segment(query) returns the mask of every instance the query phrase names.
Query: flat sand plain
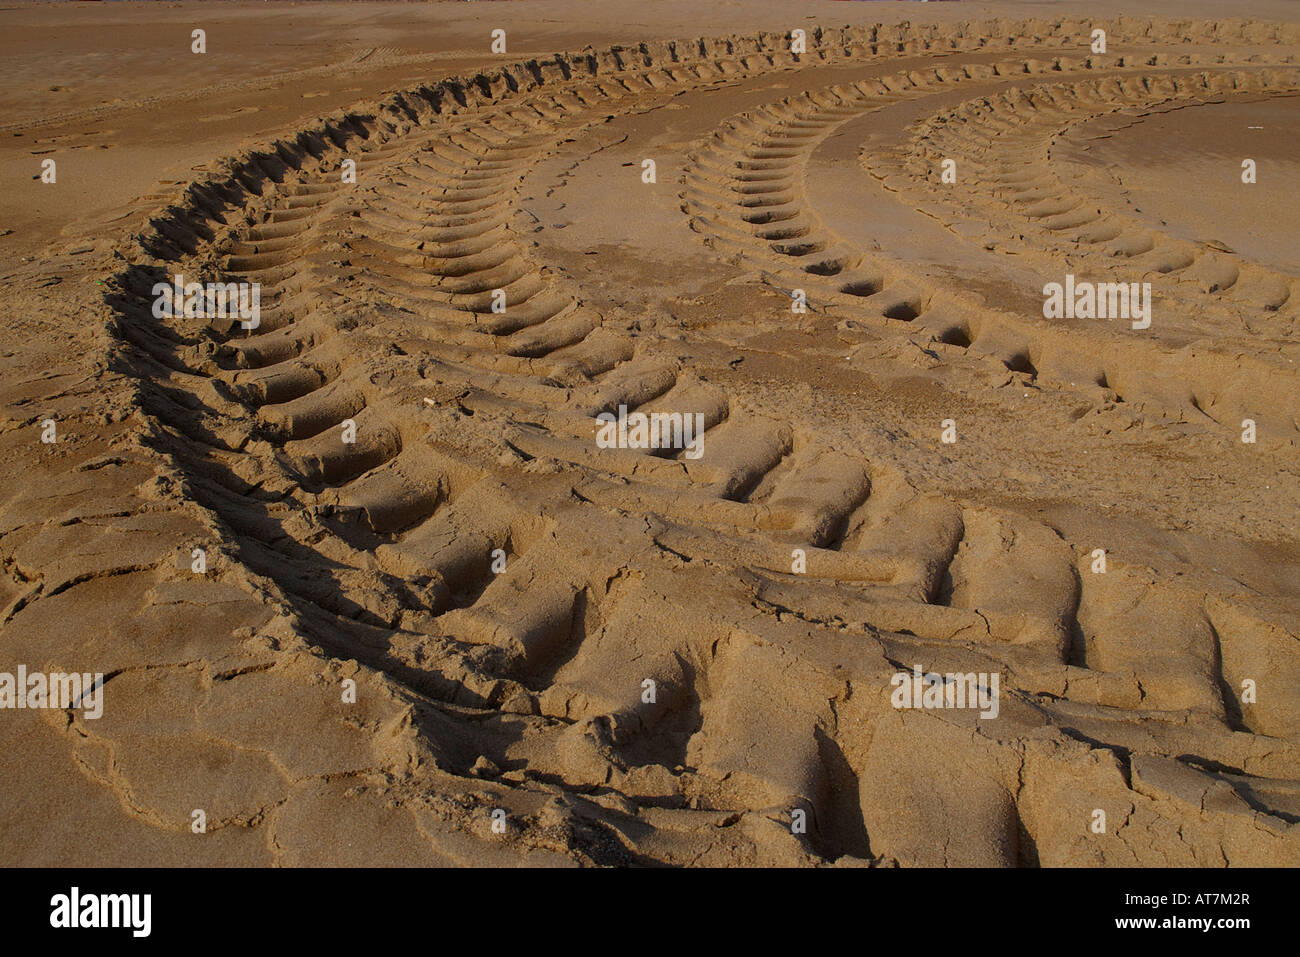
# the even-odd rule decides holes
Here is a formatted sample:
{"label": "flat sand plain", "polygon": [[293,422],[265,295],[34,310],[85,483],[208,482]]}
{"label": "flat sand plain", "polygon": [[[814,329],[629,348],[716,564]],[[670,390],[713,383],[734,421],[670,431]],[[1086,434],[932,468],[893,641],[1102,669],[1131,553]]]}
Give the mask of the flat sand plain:
{"label": "flat sand plain", "polygon": [[[464,3],[15,4],[0,9],[0,406],[0,671],[102,673],[102,716],[77,708],[0,710],[0,864],[329,865],[1295,866],[1300,863],[1300,397],[1295,292],[1300,292],[1300,12],[1289,2],[740,3],[524,1]],[[156,285],[184,280],[258,284],[257,328],[206,316],[158,316]],[[604,448],[596,416],[624,409],[700,421],[698,449]],[[1046,284],[1146,289],[1147,319],[1044,315]],[[982,707],[936,696],[898,706],[915,672],[974,677]]]}

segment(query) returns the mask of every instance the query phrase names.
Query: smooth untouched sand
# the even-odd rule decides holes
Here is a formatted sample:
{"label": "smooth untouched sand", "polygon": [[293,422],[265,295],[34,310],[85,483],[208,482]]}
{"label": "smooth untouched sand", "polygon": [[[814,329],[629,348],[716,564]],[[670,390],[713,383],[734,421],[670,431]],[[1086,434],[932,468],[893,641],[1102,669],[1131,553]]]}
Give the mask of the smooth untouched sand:
{"label": "smooth untouched sand", "polygon": [[[7,864],[1296,866],[1300,857],[1300,525],[1296,171],[1300,14],[1289,2],[1185,2],[801,3],[601,2],[58,5],[0,9],[3,463],[0,503],[0,681],[18,671],[104,673],[103,710],[0,710],[0,860]],[[156,313],[155,284],[175,277],[260,284],[259,326]],[[703,451],[603,447],[595,416],[620,409],[699,416]],[[1045,284],[1149,283],[1152,320],[1044,317]],[[972,678],[977,707],[901,707],[897,692],[913,670]],[[193,28],[207,30],[207,53],[188,51]]]}

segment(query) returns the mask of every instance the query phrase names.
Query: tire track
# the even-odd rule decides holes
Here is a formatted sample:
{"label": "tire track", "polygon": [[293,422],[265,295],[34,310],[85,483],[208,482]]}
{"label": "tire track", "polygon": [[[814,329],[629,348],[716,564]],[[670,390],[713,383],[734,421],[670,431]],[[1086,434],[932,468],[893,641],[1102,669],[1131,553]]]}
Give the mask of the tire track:
{"label": "tire track", "polygon": [[[1001,671],[1012,688],[998,735],[1020,743],[1006,750],[981,733],[967,756],[977,796],[940,793],[952,822],[951,863],[1029,863],[1023,831],[1043,856],[1061,825],[1018,805],[1024,762],[1079,773],[1092,748],[1177,754],[1188,747],[1240,775],[1287,777],[1295,765],[1289,742],[1252,736],[1226,708],[1215,637],[1190,606],[1185,653],[1173,678],[1144,655],[1122,659],[1135,630],[1164,645],[1172,629],[1157,613],[1184,593],[1121,569],[1109,580],[1131,609],[1123,621],[1080,622],[1096,602],[1077,572],[1082,551],[1047,526],[1008,512],[927,495],[851,448],[759,408],[743,390],[722,390],[658,336],[591,308],[573,282],[533,258],[516,198],[521,180],[566,137],[582,137],[609,115],[673,95],[786,69],[944,47],[933,32],[892,40],[882,29],[820,33],[803,61],[772,37],[658,45],[530,63],[398,97],[373,117],[350,117],[245,160],[226,183],[191,186],[189,209],[159,218],[141,244],[157,263],[125,270],[113,299],[164,448],[183,466],[191,495],[229,527],[241,561],[282,590],[310,637],[336,656],[361,660],[428,701],[428,733],[446,770],[470,778],[482,757],[525,789],[549,786],[605,802],[605,824],[630,851],[684,864],[686,835],[746,822],[745,838],[814,854],[925,862],[929,842],[895,822],[897,794],[934,779],[927,760],[893,760],[889,676],[921,655],[936,670]],[[890,262],[836,241],[804,200],[799,169],[831,126],[939,83],[909,74],[794,98],[732,123],[699,157],[684,199],[711,239],[820,289],[838,307],[951,331],[994,321]],[[153,321],[148,296],[165,269],[258,282],[266,292],[261,325],[252,336],[192,319]],[[617,410],[701,414],[708,454],[596,447],[594,416]],[[907,723],[910,746],[954,756],[963,720],[922,714]],[[436,744],[443,723],[474,728],[475,754]],[[814,819],[806,845],[789,836],[795,809]],[[960,27],[948,47],[980,47],[989,37]],[[878,790],[879,762],[892,762],[899,791]],[[338,162],[356,158],[358,186],[341,183]],[[1073,43],[1079,25],[1053,25],[1052,42]],[[1169,713],[1195,712],[1196,735]],[[680,608],[681,594],[708,596],[697,608]]]}
{"label": "tire track", "polygon": [[[1170,417],[1204,418],[1235,432],[1242,418],[1261,416],[1284,435],[1296,434],[1300,410],[1295,404],[1295,371],[1280,359],[1239,356],[1234,349],[1233,374],[1225,375],[1225,357],[1189,347],[1173,348],[1139,338],[1119,344],[1082,332],[989,308],[972,297],[951,293],[909,265],[856,248],[828,229],[808,203],[802,185],[810,158],[828,134],[843,123],[911,97],[932,96],[945,85],[1038,73],[1104,69],[1099,65],[1060,58],[945,67],[923,75],[915,71],[799,97],[734,119],[695,158],[683,197],[684,208],[711,248],[738,252],[787,290],[802,289],[814,304],[879,328],[922,334],[1055,388],[1083,387],[1092,403],[1146,403]],[[925,158],[911,157],[908,175],[913,201],[923,203],[936,193],[937,156],[1005,155],[989,145],[1002,128],[972,134],[966,108],[952,112],[963,119],[943,122],[954,142],[932,135],[938,120],[914,133],[913,142],[925,141]],[[1231,271],[1234,282],[1241,269],[1215,257],[1167,243],[1161,250],[1146,242],[1146,258],[1133,260],[1133,275],[1177,273],[1201,296],[1226,286],[1227,276],[1201,282],[1198,276]],[[1042,171],[1014,189],[1030,216],[1051,221],[1043,228],[1072,229],[1081,225],[1068,217],[1083,201],[1041,184],[1056,174]],[[1135,75],[1068,85],[1072,91],[1087,86],[1100,99],[1102,87],[1126,97],[1108,107],[1113,110],[1165,101],[1183,79]],[[1187,95],[1243,84],[1251,88],[1293,90],[1296,76],[1288,71],[1275,78],[1228,73],[1213,81],[1204,72],[1193,78]],[[1276,309],[1290,296],[1280,276],[1255,267],[1249,278],[1263,292],[1254,305]],[[1004,163],[976,162],[976,177],[998,175],[997,189],[1021,175],[1017,160],[1008,174]],[[1026,155],[1030,170],[1052,168],[1041,148],[1011,140],[1010,155]],[[897,190],[885,159],[871,164],[872,175]],[[1004,104],[1030,99],[1016,87],[996,99]],[[1063,121],[1038,109],[1034,120],[1055,129]],[[1098,263],[1112,258],[1118,244],[1096,253]],[[996,98],[986,96],[973,103],[988,104]],[[1001,118],[989,108],[990,124]]]}

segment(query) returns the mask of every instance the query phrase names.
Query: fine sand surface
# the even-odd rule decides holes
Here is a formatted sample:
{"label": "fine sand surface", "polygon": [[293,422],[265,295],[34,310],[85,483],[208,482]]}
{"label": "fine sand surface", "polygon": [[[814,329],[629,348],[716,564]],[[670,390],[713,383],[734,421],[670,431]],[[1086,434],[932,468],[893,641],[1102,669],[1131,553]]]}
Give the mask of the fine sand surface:
{"label": "fine sand surface", "polygon": [[[0,709],[0,864],[1204,866],[1300,864],[1300,199],[1300,8],[1283,0],[928,3],[517,0],[497,3],[15,4],[0,9],[1,556],[0,671],[103,673],[102,710]],[[156,314],[155,283],[185,280],[259,283],[260,323]],[[1152,321],[1044,316],[1045,284],[1149,283]],[[602,447],[596,415],[621,408],[702,420],[702,451]],[[898,707],[896,688],[915,668],[997,689],[995,707]]]}

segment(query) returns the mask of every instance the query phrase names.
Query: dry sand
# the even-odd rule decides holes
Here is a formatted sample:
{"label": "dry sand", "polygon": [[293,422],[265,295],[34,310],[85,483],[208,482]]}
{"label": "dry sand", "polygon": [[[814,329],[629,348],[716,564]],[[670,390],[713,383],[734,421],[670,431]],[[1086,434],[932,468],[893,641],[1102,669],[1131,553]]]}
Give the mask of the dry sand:
{"label": "dry sand", "polygon": [[[0,861],[6,864],[939,865],[1295,865],[1300,863],[1300,391],[1297,387],[1299,9],[1287,2],[802,3],[549,1],[465,4],[57,4],[0,9],[3,490],[0,494],[0,671],[103,673],[102,717],[80,708],[0,710]],[[258,282],[261,324],[155,315],[155,282]],[[1078,281],[1151,284],[1151,322],[1044,316],[1044,285]],[[702,416],[703,451],[601,447],[595,415],[619,408]],[[997,681],[996,707],[897,707],[898,676],[914,669]],[[192,29],[205,28],[207,53],[190,53]]]}

